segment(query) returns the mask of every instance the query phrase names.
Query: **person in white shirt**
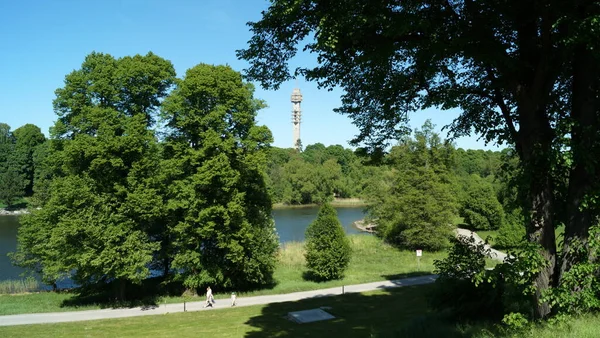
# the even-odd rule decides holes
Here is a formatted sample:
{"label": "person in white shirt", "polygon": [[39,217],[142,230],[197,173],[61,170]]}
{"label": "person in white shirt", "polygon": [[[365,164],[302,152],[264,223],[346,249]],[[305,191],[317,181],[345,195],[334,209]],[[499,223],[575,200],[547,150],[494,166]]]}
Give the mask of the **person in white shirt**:
{"label": "person in white shirt", "polygon": [[213,303],[215,303],[214,297],[213,296],[212,291],[210,287],[207,287],[206,300],[205,308],[211,306],[209,307],[213,307]]}
{"label": "person in white shirt", "polygon": [[231,295],[231,305],[232,307],[236,305],[236,295],[234,291]]}

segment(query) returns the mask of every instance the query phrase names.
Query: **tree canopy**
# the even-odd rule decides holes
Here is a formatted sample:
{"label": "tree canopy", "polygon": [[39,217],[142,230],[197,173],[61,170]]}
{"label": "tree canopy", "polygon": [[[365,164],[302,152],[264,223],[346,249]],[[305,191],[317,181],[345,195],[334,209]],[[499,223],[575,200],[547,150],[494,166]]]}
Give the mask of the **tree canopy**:
{"label": "tree canopy", "polygon": [[172,228],[176,250],[173,257],[173,268],[179,270],[186,286],[193,288],[216,283],[224,287],[245,287],[265,284],[271,282],[275,261],[274,255],[278,247],[278,243],[271,214],[271,201],[265,181],[266,159],[272,136],[268,128],[255,124],[257,111],[265,106],[263,102],[253,97],[254,86],[242,81],[242,75],[227,66],[215,66],[200,64],[188,70],[173,92],[164,103],[162,113],[168,128],[164,152],[167,182],[167,207],[173,216]]}

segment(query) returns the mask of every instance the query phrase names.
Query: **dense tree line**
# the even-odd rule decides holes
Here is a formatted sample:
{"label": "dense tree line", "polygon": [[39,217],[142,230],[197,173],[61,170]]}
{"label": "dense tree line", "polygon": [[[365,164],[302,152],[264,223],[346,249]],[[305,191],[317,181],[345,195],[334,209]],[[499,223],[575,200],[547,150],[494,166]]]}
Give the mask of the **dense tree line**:
{"label": "dense tree line", "polygon": [[268,165],[268,178],[271,194],[274,202],[289,204],[309,204],[313,203],[322,204],[335,197],[342,198],[361,198],[368,183],[368,179],[378,171],[377,167],[364,165],[364,160],[355,151],[336,145],[326,147],[320,143],[309,145],[301,152],[291,148],[286,149],[274,147],[270,149]]}
{"label": "dense tree line", "polygon": [[[383,175],[371,178],[366,194],[370,221],[378,224],[377,233],[388,241],[401,247],[417,249],[440,250],[449,246],[455,224],[475,230],[500,230],[506,232],[506,236],[524,237],[524,224],[522,218],[507,220],[506,213],[519,214],[520,209],[515,211],[512,203],[502,204],[503,192],[509,190],[510,181],[501,179],[505,177],[513,177],[514,173],[506,171],[515,169],[501,164],[506,160],[505,151],[493,151],[456,149],[452,143],[439,137],[429,120],[419,129],[415,130],[413,136],[403,137],[382,159],[380,170]],[[514,246],[515,242],[505,242],[506,247]]]}

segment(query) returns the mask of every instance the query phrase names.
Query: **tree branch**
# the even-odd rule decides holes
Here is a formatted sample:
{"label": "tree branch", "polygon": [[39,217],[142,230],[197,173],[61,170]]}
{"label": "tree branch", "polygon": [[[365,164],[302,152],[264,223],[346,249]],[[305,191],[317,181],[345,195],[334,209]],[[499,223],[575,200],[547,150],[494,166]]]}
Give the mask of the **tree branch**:
{"label": "tree branch", "polygon": [[506,104],[503,96],[496,84],[498,81],[492,70],[491,66],[486,66],[486,70],[487,76],[493,88],[493,101],[497,104],[501,111],[507,125],[512,138],[515,144],[517,144],[518,133],[515,128],[513,119],[512,119],[510,110]]}

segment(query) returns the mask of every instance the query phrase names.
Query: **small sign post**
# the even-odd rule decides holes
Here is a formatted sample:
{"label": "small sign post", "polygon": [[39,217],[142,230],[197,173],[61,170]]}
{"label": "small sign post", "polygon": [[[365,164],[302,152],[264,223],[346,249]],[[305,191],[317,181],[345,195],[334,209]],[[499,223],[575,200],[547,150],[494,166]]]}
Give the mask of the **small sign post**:
{"label": "small sign post", "polygon": [[417,263],[417,267],[420,272],[420,259],[422,255],[422,251],[423,250],[420,249],[416,250]]}

